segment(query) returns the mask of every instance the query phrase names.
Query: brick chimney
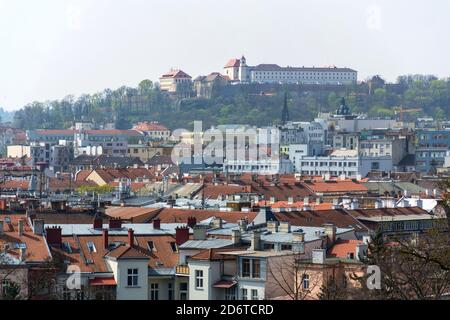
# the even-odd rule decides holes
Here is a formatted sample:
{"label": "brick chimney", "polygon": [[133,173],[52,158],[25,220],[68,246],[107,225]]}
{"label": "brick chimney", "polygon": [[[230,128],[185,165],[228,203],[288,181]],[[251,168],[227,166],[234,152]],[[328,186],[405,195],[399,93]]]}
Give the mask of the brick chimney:
{"label": "brick chimney", "polygon": [[103,219],[99,217],[97,215],[94,217],[93,224],[93,229],[94,229],[98,230],[103,228]]}
{"label": "brick chimney", "polygon": [[109,220],[109,229],[121,229],[122,227],[122,220],[119,218],[114,218]]}
{"label": "brick chimney", "polygon": [[185,226],[186,227],[177,227],[176,230],[176,241],[177,245],[181,245],[189,240],[189,227]]}
{"label": "brick chimney", "polygon": [[153,229],[155,229],[159,230],[161,227],[161,220],[159,219],[154,219],[153,222]]}
{"label": "brick chimney", "polygon": [[191,216],[193,217],[188,217],[187,225],[191,228],[193,228],[197,223],[196,217],[195,217]]}
{"label": "brick chimney", "polygon": [[131,247],[135,246],[134,245],[134,230],[130,228],[129,230],[128,228],[128,242]]}
{"label": "brick chimney", "polygon": [[102,232],[104,247],[106,249],[108,249],[109,245],[109,234],[107,229],[104,229]]}
{"label": "brick chimney", "polygon": [[47,243],[52,246],[58,246],[60,247],[62,243],[62,231],[61,227],[51,227],[45,229],[46,233],[46,235]]}
{"label": "brick chimney", "polygon": [[22,236],[24,231],[24,221],[23,219],[19,219],[18,222],[18,236]]}

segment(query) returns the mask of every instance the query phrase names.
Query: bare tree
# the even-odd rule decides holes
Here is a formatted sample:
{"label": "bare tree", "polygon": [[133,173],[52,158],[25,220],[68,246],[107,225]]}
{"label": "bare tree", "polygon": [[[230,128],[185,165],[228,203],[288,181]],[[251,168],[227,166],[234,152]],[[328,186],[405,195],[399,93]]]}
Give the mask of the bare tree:
{"label": "bare tree", "polygon": [[268,274],[267,285],[268,290],[267,294],[269,298],[283,297],[287,299],[296,300],[303,300],[315,298],[315,293],[320,287],[322,280],[320,274],[310,269],[308,264],[302,263],[306,257],[301,254],[294,254],[290,255],[277,257],[272,257],[267,260],[267,270]]}

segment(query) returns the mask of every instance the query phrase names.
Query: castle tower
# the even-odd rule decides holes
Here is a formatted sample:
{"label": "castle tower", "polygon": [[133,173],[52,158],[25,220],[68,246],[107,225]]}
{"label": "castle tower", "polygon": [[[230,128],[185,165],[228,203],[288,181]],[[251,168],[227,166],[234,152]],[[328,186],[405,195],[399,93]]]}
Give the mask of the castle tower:
{"label": "castle tower", "polygon": [[250,82],[249,75],[248,65],[246,63],[246,59],[243,55],[240,61],[241,62],[239,68],[239,81],[242,83],[246,83]]}

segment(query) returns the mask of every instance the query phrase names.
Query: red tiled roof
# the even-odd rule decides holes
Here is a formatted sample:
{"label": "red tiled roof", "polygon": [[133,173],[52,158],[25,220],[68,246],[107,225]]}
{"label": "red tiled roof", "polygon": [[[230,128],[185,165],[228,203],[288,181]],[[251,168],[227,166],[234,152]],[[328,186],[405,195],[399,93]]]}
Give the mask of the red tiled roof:
{"label": "red tiled roof", "polygon": [[143,131],[170,131],[166,127],[159,123],[155,122],[140,122],[133,127],[134,130]]}
{"label": "red tiled roof", "polygon": [[241,66],[240,65],[240,60],[238,59],[231,59],[225,66],[224,68],[237,67]]}
{"label": "red tiled roof", "polygon": [[109,252],[106,256],[108,257],[112,257],[118,259],[149,259],[149,256],[146,254],[139,248],[133,247],[135,246],[123,245],[125,246],[120,246],[116,248]]}
{"label": "red tiled roof", "polygon": [[304,182],[303,184],[310,190],[315,193],[323,193],[346,192],[358,192],[367,193],[368,188],[362,184],[348,180],[335,180],[331,181],[324,181],[320,182],[316,181],[312,182]]}
{"label": "red tiled roof", "polygon": [[340,239],[336,241],[336,242],[329,250],[327,254],[332,257],[343,258],[348,258],[349,254],[352,253],[355,257],[356,258],[356,248],[358,244],[362,244],[363,242],[359,240],[344,240]]}
{"label": "red tiled roof", "polygon": [[200,194],[204,193],[205,198],[217,199],[218,197],[222,195],[223,196],[241,193],[248,192],[249,192],[245,186],[235,185],[205,185],[204,190],[199,193]]}
{"label": "red tiled roof", "polygon": [[133,207],[108,207],[106,210],[106,215],[115,218],[120,218],[124,220],[129,220],[135,223],[144,223],[148,221],[151,217],[157,214],[160,210],[159,208],[155,208]]}
{"label": "red tiled roof", "polygon": [[[102,235],[94,235],[86,236],[77,236],[77,240],[72,236],[63,236],[61,241],[68,243],[72,250],[69,252],[62,248],[52,247],[52,252],[62,257],[62,259],[67,261],[72,265],[76,265],[80,268],[82,272],[110,272],[103,257],[108,256],[119,258],[135,258],[139,257],[142,258],[146,257],[150,260],[148,264],[150,268],[170,268],[175,267],[178,263],[178,252],[174,252],[171,246],[171,242],[175,242],[175,238],[170,235],[159,235],[145,236],[135,235],[134,240],[135,247],[132,251],[129,245],[122,245],[111,251],[105,248]],[[109,243],[119,242],[125,244],[128,242],[128,236],[115,236],[109,235]],[[89,252],[87,249],[87,242],[92,242],[96,248],[96,252]],[[154,251],[150,252],[147,245],[148,241],[153,241]],[[92,263],[87,264],[86,259],[92,260]]]}
{"label": "red tiled roof", "polygon": [[231,211],[231,212],[211,210],[180,209],[172,208],[164,208],[153,218],[157,218],[161,220],[161,223],[187,223],[189,217],[196,217],[197,222],[213,217],[220,218],[227,222],[233,223],[237,223],[238,220],[247,219],[250,223],[254,220],[257,214],[256,212],[243,212]]}
{"label": "red tiled roof", "polygon": [[190,76],[181,70],[173,70],[175,71],[171,71],[163,75],[161,78],[191,78],[191,76]]}
{"label": "red tiled roof", "polygon": [[89,280],[89,284],[92,286],[113,286],[117,285],[116,281],[115,281],[114,277],[107,277],[105,278],[97,277],[93,279],[91,279]]}
{"label": "red tiled roof", "polygon": [[29,186],[29,180],[6,180],[2,182],[0,182],[0,189],[3,190],[16,190],[19,188],[23,190],[27,190]]}
{"label": "red tiled roof", "polygon": [[402,208],[387,208],[369,209],[365,209],[347,210],[348,213],[354,217],[357,218],[385,216],[391,216],[414,215],[425,215],[429,216],[429,213],[425,210],[418,207],[406,207]]}
{"label": "red tiled roof", "polygon": [[[4,230],[2,235],[0,235],[0,248],[3,248],[5,244],[18,243],[24,243],[26,246],[26,255],[25,260],[28,262],[43,262],[51,257],[47,248],[46,241],[44,237],[40,235],[36,235],[28,222],[26,215],[10,214],[0,214],[0,220],[4,220],[3,226]],[[18,259],[20,255],[19,249],[15,248],[10,248],[7,253]],[[24,223],[24,233],[19,237],[18,230],[18,222],[21,218]],[[11,222],[9,225],[5,220],[8,216]]]}
{"label": "red tiled roof", "polygon": [[[268,201],[261,201],[256,204],[259,206],[268,206],[272,208],[289,208],[294,209],[303,208],[305,202],[299,201],[291,203],[287,201],[279,201],[272,203]],[[332,209],[333,204],[331,203],[322,203],[318,204],[314,201],[309,203],[309,207],[310,206],[312,210],[327,210]]]}
{"label": "red tiled roof", "polygon": [[273,212],[277,220],[281,221],[288,222],[295,226],[303,226],[320,227],[327,223],[332,223],[340,228],[347,228],[351,227],[356,229],[356,231],[367,230],[365,226],[356,219],[350,215],[344,210],[333,210],[301,211]]}

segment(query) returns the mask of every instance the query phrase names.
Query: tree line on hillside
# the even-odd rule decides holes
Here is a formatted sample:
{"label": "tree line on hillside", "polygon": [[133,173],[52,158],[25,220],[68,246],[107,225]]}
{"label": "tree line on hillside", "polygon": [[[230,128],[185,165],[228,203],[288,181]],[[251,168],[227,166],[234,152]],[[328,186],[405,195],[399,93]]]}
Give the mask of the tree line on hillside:
{"label": "tree line on hillside", "polygon": [[114,123],[118,129],[128,129],[136,122],[145,120],[161,122],[171,129],[182,128],[192,129],[194,119],[203,121],[204,127],[222,124],[247,124],[261,126],[280,123],[285,92],[289,95],[288,104],[292,121],[310,121],[320,112],[334,112],[342,96],[346,98],[347,104],[354,113],[364,113],[376,117],[392,117],[396,115],[395,108],[400,106],[405,109],[419,109],[423,110],[404,114],[407,119],[419,116],[432,116],[437,119],[444,119],[450,112],[450,79],[438,79],[433,76],[400,76],[395,84],[376,83],[364,82],[358,85],[325,87],[313,90],[298,86],[296,90],[291,86],[276,85],[271,88],[270,94],[262,94],[249,93],[248,86],[244,85],[234,86],[233,94],[222,94],[220,89],[215,91],[215,95],[211,99],[197,98],[181,98],[161,91],[158,84],[148,80],[141,81],[137,87],[121,87],[115,90],[108,89],[92,94],[84,94],[78,97],[69,95],[61,100],[31,103],[15,112],[13,123],[16,127],[26,129],[45,129],[68,128],[75,122],[85,121],[97,124]]}

